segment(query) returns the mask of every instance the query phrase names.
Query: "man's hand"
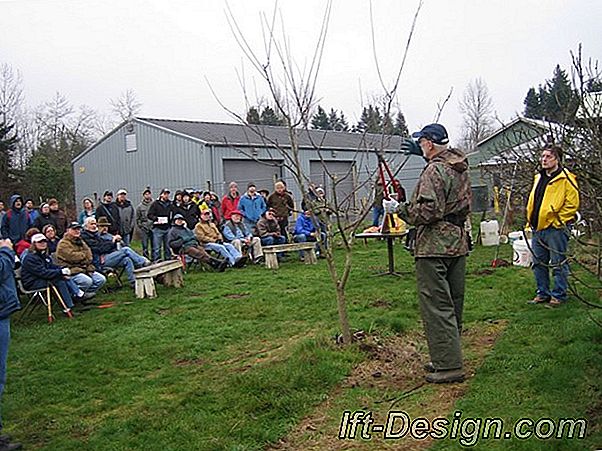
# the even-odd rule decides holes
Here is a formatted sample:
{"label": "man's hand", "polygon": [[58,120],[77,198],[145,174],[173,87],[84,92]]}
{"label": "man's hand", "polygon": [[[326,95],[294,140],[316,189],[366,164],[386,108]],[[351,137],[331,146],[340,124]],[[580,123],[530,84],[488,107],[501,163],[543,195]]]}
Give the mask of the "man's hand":
{"label": "man's hand", "polygon": [[122,241],[122,237],[118,234],[113,236],[113,240],[111,240],[115,243],[121,241]]}
{"label": "man's hand", "polygon": [[61,273],[66,276],[72,275],[71,274],[71,270],[68,268],[66,267],[61,269]]}
{"label": "man's hand", "polygon": [[383,202],[383,207],[386,213],[394,213],[396,212],[398,207],[399,207],[399,203],[397,200],[393,199],[388,200],[384,199]]}
{"label": "man's hand", "polygon": [[418,143],[414,139],[406,138],[401,141],[400,150],[405,154],[410,155],[414,155],[423,156],[423,153]]}
{"label": "man's hand", "polygon": [[12,243],[10,239],[0,239],[0,248],[5,247],[12,249]]}

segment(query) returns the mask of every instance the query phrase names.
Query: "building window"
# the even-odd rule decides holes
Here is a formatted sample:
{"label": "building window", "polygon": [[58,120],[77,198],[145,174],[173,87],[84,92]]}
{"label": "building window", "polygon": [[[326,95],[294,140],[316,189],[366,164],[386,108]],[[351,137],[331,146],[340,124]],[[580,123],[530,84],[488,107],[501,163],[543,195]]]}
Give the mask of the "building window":
{"label": "building window", "polygon": [[137,146],[136,135],[135,133],[125,134],[125,144],[126,152],[133,152],[137,150]]}

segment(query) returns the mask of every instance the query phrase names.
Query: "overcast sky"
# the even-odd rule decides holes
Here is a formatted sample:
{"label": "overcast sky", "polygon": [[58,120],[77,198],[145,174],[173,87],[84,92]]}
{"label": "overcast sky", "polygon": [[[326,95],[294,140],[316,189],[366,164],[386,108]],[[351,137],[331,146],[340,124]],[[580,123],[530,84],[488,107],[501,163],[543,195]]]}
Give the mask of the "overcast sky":
{"label": "overcast sky", "polygon": [[[233,110],[244,112],[244,99],[237,74],[244,70],[246,84],[252,95],[265,95],[265,87],[244,58],[227,24],[225,0],[28,0],[0,1],[0,63],[7,63],[22,72],[27,102],[31,107],[51,99],[58,91],[76,105],[84,104],[108,113],[108,100],[132,88],[143,105],[141,115],[151,117],[233,122],[211,93],[206,78],[221,101]],[[470,80],[480,77],[487,83],[499,117],[507,121],[522,110],[527,89],[549,79],[556,64],[570,68],[570,53],[582,42],[585,56],[602,57],[601,31],[602,0],[424,0],[399,91],[399,103],[412,131],[432,121],[439,102],[453,89],[453,95],[440,120],[447,125],[453,142],[460,132],[461,118],[457,103]],[[316,91],[322,107],[342,110],[352,123],[357,122],[362,106],[383,92],[377,77],[370,35],[369,2],[364,0],[335,0]],[[386,83],[391,83],[403,52],[417,0],[391,1],[373,0],[377,54]],[[282,1],[278,4],[298,66],[308,63],[324,12],[324,0]],[[260,13],[273,11],[274,1],[230,0],[229,4],[241,28],[253,48],[261,54],[262,44]]]}

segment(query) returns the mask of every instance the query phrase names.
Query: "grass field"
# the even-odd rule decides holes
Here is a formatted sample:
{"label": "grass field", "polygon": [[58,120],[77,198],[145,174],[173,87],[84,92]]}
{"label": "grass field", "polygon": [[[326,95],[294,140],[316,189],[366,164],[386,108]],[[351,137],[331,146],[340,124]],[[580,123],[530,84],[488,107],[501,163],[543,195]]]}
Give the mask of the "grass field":
{"label": "grass field", "polygon": [[[461,411],[462,418],[499,417],[509,425],[520,418],[587,418],[586,439],[478,440],[476,449],[594,449],[602,446],[602,330],[591,321],[585,308],[576,301],[556,311],[524,303],[533,295],[533,276],[527,268],[490,268],[494,248],[478,248],[469,259],[465,311],[465,351],[470,377],[464,384],[434,387],[422,384],[421,362],[427,358],[417,306],[412,259],[400,246],[396,246],[397,269],[405,274],[400,278],[374,276],[387,265],[385,242],[358,244],[348,294],[352,327],[367,332],[366,342],[341,349],[332,339],[338,331],[335,299],[324,261],[313,267],[294,261],[285,262],[277,272],[256,266],[219,274],[190,271],[185,277],[185,287],[178,290],[160,287],[158,299],[137,301],[128,289],[101,296],[101,301],[116,301],[115,307],[85,312],[72,320],[62,318],[48,326],[42,314],[13,325],[7,384],[3,402],[3,418],[8,432],[31,449],[70,450],[229,450],[286,449],[425,449],[461,449],[460,440],[337,440],[342,411],[370,410],[381,423],[389,410],[402,410],[413,416],[453,418],[453,412]],[[511,249],[503,246],[502,257],[510,258]],[[599,293],[589,292],[590,299],[599,299]]]}

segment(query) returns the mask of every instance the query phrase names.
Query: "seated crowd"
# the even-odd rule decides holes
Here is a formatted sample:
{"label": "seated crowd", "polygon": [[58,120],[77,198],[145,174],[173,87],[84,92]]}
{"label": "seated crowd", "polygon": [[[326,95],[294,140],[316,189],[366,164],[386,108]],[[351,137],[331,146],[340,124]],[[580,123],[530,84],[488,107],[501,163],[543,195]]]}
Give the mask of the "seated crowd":
{"label": "seated crowd", "polygon": [[[52,284],[59,292],[68,311],[75,305],[85,306],[105,283],[107,274],[122,270],[133,288],[135,283],[135,269],[176,257],[190,258],[205,263],[220,273],[227,268],[241,268],[249,262],[258,264],[263,261],[263,246],[312,241],[316,242],[317,252],[327,244],[323,224],[318,223],[315,215],[303,204],[303,211],[296,220],[293,233],[289,236],[289,218],[295,210],[295,202],[284,181],[277,181],[271,194],[266,190],[258,190],[254,183],[249,183],[246,192],[241,195],[236,182],[230,182],[227,193],[220,199],[214,192],[195,190],[177,190],[172,200],[169,188],[162,189],[154,201],[150,188],[143,191],[141,202],[134,208],[124,189],[119,190],[114,202],[112,190],[104,191],[101,203],[95,208],[92,198],[85,198],[77,221],[69,223],[66,215],[56,199],[50,199],[35,210],[32,199],[25,200],[17,194],[11,197],[8,210],[4,212],[4,205],[0,205],[0,237],[10,239],[22,262],[21,277],[25,290],[39,290]],[[141,239],[142,255],[129,248],[135,229]],[[318,188],[309,194],[323,196],[323,190]]]}

